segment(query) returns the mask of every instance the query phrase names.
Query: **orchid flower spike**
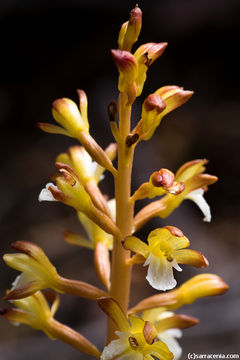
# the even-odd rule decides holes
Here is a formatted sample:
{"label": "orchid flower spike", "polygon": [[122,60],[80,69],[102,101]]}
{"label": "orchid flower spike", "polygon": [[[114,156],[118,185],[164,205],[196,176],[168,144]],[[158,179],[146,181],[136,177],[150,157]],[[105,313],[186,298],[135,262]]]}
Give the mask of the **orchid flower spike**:
{"label": "orchid flower spike", "polygon": [[135,236],[129,236],[124,240],[123,245],[126,249],[130,250],[136,253],[128,263],[144,263],[144,267],[148,265],[148,273],[146,278],[151,286],[156,289],[165,291],[174,288],[177,283],[173,275],[173,268],[178,271],[182,271],[178,264],[188,264],[197,267],[204,267],[208,266],[208,261],[201,253],[190,249],[185,249],[190,244],[188,239],[184,235],[177,227],[167,226],[163,228],[156,229],[149,234],[148,239],[148,245]]}

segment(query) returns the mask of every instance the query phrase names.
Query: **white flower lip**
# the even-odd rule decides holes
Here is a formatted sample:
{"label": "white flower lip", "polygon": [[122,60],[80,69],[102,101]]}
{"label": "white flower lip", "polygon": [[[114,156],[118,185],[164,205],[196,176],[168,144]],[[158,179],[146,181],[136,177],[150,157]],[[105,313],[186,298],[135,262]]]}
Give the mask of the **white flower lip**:
{"label": "white flower lip", "polygon": [[177,340],[175,339],[177,338],[181,338],[182,336],[182,332],[180,329],[174,328],[176,329],[169,329],[163,332],[158,334],[158,338],[165,343],[174,356],[174,360],[179,360],[182,354],[182,349]]}
{"label": "white flower lip", "polygon": [[200,209],[204,215],[204,217],[203,221],[207,222],[211,222],[211,215],[210,208],[203,196],[204,192],[205,191],[201,188],[199,188],[189,193],[186,197],[186,199],[192,200]]}
{"label": "white flower lip", "polygon": [[144,266],[145,266],[149,265],[148,270],[147,276],[146,278],[151,286],[156,289],[159,290],[165,291],[171,289],[173,289],[177,284],[176,280],[174,279],[173,272],[173,268],[174,268],[178,271],[182,271],[182,270],[174,259],[170,262],[165,258],[160,258],[150,253],[150,254],[144,264]]}
{"label": "white flower lip", "polygon": [[131,351],[129,348],[129,343],[128,339],[131,333],[115,331],[117,332],[115,332],[119,339],[111,341],[104,349],[102,354],[100,358],[100,360],[110,360],[114,359],[123,360],[142,360],[143,358],[141,353],[135,351]]}
{"label": "white flower lip", "polygon": [[39,202],[46,201],[59,201],[55,199],[52,194],[50,190],[49,189],[50,186],[56,188],[54,189],[58,189],[57,186],[52,183],[47,183],[45,188],[42,189],[40,193],[38,198]]}

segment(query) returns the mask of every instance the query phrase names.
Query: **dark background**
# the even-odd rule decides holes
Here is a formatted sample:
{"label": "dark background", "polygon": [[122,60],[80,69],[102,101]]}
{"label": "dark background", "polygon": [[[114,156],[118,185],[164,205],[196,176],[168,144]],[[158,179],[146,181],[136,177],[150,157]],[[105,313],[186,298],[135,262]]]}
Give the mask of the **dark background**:
{"label": "dark background", "polygon": [[[186,161],[205,157],[209,159],[208,172],[220,178],[205,196],[211,205],[213,219],[211,224],[202,223],[202,215],[193,203],[187,201],[166,220],[153,219],[140,235],[144,239],[152,229],[168,224],[180,227],[190,239],[192,248],[203,252],[211,263],[207,271],[219,274],[230,286],[229,292],[222,297],[198,300],[193,306],[184,308],[182,312],[189,313],[201,319],[201,323],[193,329],[185,331],[181,343],[184,347],[184,359],[190,351],[197,354],[218,353],[240,353],[239,323],[240,319],[239,304],[239,191],[239,138],[240,134],[239,117],[239,16],[240,4],[238,0],[164,0],[160,1],[140,1],[139,5],[143,11],[143,28],[138,43],[167,41],[169,45],[165,53],[148,71],[148,79],[142,95],[135,105],[133,113],[133,125],[138,121],[141,109],[141,104],[147,95],[163,85],[178,85],[196,92],[188,103],[165,118],[151,141],[140,144],[136,152],[133,175],[133,190],[146,180],[153,171],[166,167],[174,171]],[[117,98],[117,72],[108,49],[117,47],[117,38],[121,24],[127,20],[129,12],[136,3],[129,1],[32,1],[2,0],[0,5],[1,49],[0,83],[1,159],[0,190],[1,254],[11,251],[9,243],[19,240],[28,240],[37,243],[43,248],[62,275],[98,284],[92,266],[91,252],[64,244],[61,232],[66,229],[80,232],[81,228],[72,209],[58,203],[37,203],[38,194],[48,181],[50,174],[54,172],[54,161],[58,153],[64,151],[75,141],[62,136],[43,134],[36,126],[36,122],[52,122],[51,104],[56,98],[67,97],[77,100],[75,88],[83,88],[88,96],[91,133],[104,148],[112,139],[108,125],[106,108],[110,100]],[[14,327],[0,318],[0,359],[6,360],[39,359],[43,357],[73,360],[86,357],[66,345],[48,340],[45,336],[24,326]],[[63,295],[56,318],[80,331],[101,347],[103,343],[103,330],[104,318],[94,302]],[[139,266],[134,271],[134,288],[131,304],[154,293],[144,278],[146,270]],[[1,259],[1,297],[15,278],[16,272],[8,268]],[[184,272],[175,275],[180,283],[201,271],[186,266]],[[112,179],[107,175],[101,186],[103,191],[113,196]]]}

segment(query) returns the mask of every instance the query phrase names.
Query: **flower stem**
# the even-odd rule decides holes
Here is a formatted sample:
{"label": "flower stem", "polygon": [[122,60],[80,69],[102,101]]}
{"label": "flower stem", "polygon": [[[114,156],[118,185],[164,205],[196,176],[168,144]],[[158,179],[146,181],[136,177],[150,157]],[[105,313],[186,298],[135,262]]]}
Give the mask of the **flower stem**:
{"label": "flower stem", "polygon": [[[129,201],[131,192],[131,176],[132,170],[133,150],[127,148],[125,141],[130,132],[131,121],[131,106],[127,105],[127,96],[124,92],[119,95],[118,109],[119,115],[119,129],[120,139],[118,143],[118,175],[115,179],[115,192],[117,217],[116,222],[124,240],[124,238],[132,233],[133,215],[133,204]],[[126,262],[130,257],[130,252],[124,249],[119,239],[115,238],[112,255],[112,262],[111,283],[110,296],[116,299],[123,311],[127,314],[130,293],[131,271],[131,266],[126,264]],[[110,318],[108,321],[108,327],[107,342],[110,342],[115,336],[114,332],[118,329]]]}

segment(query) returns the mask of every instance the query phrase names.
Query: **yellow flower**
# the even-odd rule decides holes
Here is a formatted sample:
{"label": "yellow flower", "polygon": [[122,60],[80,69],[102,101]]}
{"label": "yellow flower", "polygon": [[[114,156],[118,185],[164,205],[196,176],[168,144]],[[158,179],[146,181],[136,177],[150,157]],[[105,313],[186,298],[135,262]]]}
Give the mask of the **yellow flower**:
{"label": "yellow flower", "polygon": [[105,215],[107,214],[102,210],[95,206],[95,204],[100,207],[102,207],[95,200],[93,196],[90,196],[81,183],[78,176],[74,170],[69,165],[60,163],[56,163],[56,165],[59,170],[60,174],[55,177],[56,185],[49,183],[47,185],[40,193],[39,197],[39,201],[53,201],[57,200],[62,202],[72,207],[76,210],[82,212],[99,226],[105,231],[110,234],[113,234],[120,237],[119,230],[109,215]]}
{"label": "yellow flower", "polygon": [[69,280],[60,276],[55,268],[41,248],[33,243],[21,241],[18,241],[12,244],[12,247],[20,253],[8,254],[4,254],[3,259],[7,264],[7,265],[21,272],[21,273],[14,282],[11,290],[7,292],[5,299],[10,300],[24,298],[29,296],[42,289],[50,288],[61,293],[70,293],[87,298],[94,299],[106,293],[102,290],[97,288],[87,283],[79,281]]}
{"label": "yellow flower", "polygon": [[202,254],[196,251],[189,249],[184,249],[189,246],[189,241],[180,230],[174,227],[168,226],[164,228],[156,229],[149,234],[148,239],[148,244],[146,244],[138,238],[134,236],[130,236],[125,239],[123,245],[125,248],[135,252],[137,256],[132,258],[129,262],[135,263],[144,262],[144,266],[149,265],[148,269],[148,273],[146,278],[151,286],[156,289],[165,291],[174,288],[177,283],[173,276],[173,267],[178,271],[182,271],[178,264],[188,264],[197,267],[204,267],[208,266],[208,262]]}
{"label": "yellow flower", "polygon": [[[92,344],[83,336],[67,326],[55,320],[54,316],[59,306],[59,298],[53,293],[47,292],[45,296],[39,291],[35,293],[35,294],[19,300],[12,300],[11,303],[17,308],[0,309],[0,314],[9,321],[14,324],[25,324],[30,326],[35,329],[43,331],[45,334],[53,340],[58,339],[72,346],[85,353],[99,358],[100,353],[96,347]],[[47,300],[47,297],[52,303],[50,308]]]}
{"label": "yellow flower", "polygon": [[110,360],[114,359],[119,360],[151,360],[153,356],[163,360],[172,359],[173,355],[162,341],[157,341],[157,330],[151,322],[142,320],[142,319],[134,315],[129,316],[129,321],[115,300],[110,298],[100,298],[98,302],[102,310],[117,324],[118,331],[115,332],[119,339],[111,341],[104,349],[100,358],[102,360]]}
{"label": "yellow flower", "polygon": [[66,98],[59,99],[55,101],[52,106],[52,113],[54,118],[61,126],[51,124],[47,123],[39,123],[38,125],[40,129],[48,133],[59,134],[66,135],[78,139],[92,158],[99,164],[111,172],[116,176],[116,170],[113,166],[111,161],[108,155],[104,151],[96,142],[89,133],[89,126],[87,112],[87,96],[83,90],[78,90],[79,100],[79,110],[75,103],[71,100]]}
{"label": "yellow flower", "polygon": [[187,91],[180,87],[176,86],[164,86],[159,89],[153,94],[149,95],[144,102],[142,108],[142,120],[138,124],[134,131],[139,135],[140,139],[149,140],[152,136],[159,125],[163,117],[170,112],[179,107],[185,103],[190,99],[193,94],[193,91]]}
{"label": "yellow flower", "polygon": [[203,196],[206,189],[208,185],[215,183],[219,179],[215,176],[206,174],[202,174],[205,170],[205,165],[208,161],[205,159],[201,160],[196,160],[185,163],[177,172],[175,176],[175,179],[184,183],[185,188],[183,192],[176,196],[172,196],[169,193],[163,201],[166,208],[161,212],[161,217],[165,217],[169,215],[174,209],[180,205],[183,200],[188,199],[194,201],[203,213],[204,215],[204,221],[209,222],[211,221],[211,215],[210,208]]}
{"label": "yellow flower", "polygon": [[[70,166],[74,169],[81,183],[85,186],[88,182],[92,180],[97,184],[105,178],[103,174],[106,169],[95,162],[88,153],[82,146],[71,146],[68,151],[68,153],[62,153],[57,157],[56,162],[66,164]],[[111,160],[115,158],[117,150],[117,145],[112,143],[104,150]]]}
{"label": "yellow flower", "polygon": [[152,309],[156,308],[163,307],[170,310],[175,310],[186,304],[191,304],[199,298],[203,297],[220,295],[224,293],[228,290],[228,286],[218,275],[207,273],[203,273],[205,274],[200,274],[193,277],[189,280],[182,284],[179,288],[175,289],[163,294],[160,294],[149,297],[139,302],[139,303],[129,310],[129,313],[137,313],[148,309]]}
{"label": "yellow flower", "polygon": [[178,194],[173,194],[169,193],[159,200],[153,202],[143,208],[134,218],[134,230],[136,231],[143,226],[144,223],[154,217],[166,218],[168,216],[181,204],[183,200],[188,199],[193,201],[197,204],[204,214],[204,221],[211,221],[211,215],[209,206],[203,197],[203,195],[208,186],[216,182],[219,179],[215,176],[203,173],[205,170],[205,165],[208,161],[205,159],[198,159],[186,163],[176,172],[175,177],[176,182],[184,184],[184,190]]}

